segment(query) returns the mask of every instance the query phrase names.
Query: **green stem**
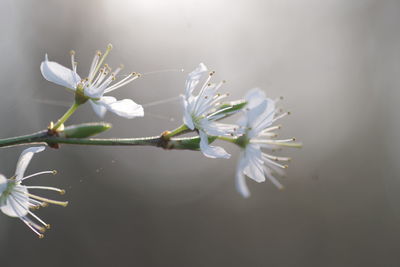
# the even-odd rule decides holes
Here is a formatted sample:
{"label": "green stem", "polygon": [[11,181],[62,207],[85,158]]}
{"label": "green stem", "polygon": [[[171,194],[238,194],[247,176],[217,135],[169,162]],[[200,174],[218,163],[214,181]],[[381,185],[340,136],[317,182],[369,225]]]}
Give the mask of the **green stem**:
{"label": "green stem", "polygon": [[18,145],[41,144],[47,144],[52,147],[57,147],[58,144],[92,145],[111,146],[150,146],[161,147],[165,149],[181,149],[198,150],[199,137],[181,138],[177,138],[166,140],[161,136],[133,138],[73,138],[61,137],[50,135],[48,131],[44,130],[33,134],[10,138],[0,139],[0,147],[5,147]]}
{"label": "green stem", "polygon": [[168,140],[170,138],[174,136],[182,134],[188,131],[189,130],[191,130],[184,124],[181,125],[181,126],[171,131],[166,134],[163,135],[164,138]]}
{"label": "green stem", "polygon": [[79,104],[75,102],[74,103],[67,111],[56,123],[53,127],[52,130],[56,130],[72,115],[76,110],[79,106]]}
{"label": "green stem", "polygon": [[48,135],[47,131],[44,130],[39,132],[27,135],[15,137],[0,139],[0,147],[5,147],[18,145],[27,144],[32,144],[36,143],[41,142],[40,139]]}

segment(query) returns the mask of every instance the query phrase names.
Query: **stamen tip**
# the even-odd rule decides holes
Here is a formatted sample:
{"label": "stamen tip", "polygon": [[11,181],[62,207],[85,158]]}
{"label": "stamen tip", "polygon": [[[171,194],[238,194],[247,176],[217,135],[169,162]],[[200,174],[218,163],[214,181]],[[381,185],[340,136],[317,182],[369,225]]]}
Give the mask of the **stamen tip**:
{"label": "stamen tip", "polygon": [[107,45],[107,50],[112,50],[113,46],[111,43]]}
{"label": "stamen tip", "polygon": [[62,190],[61,189],[59,193],[61,194],[59,195],[65,195],[66,191],[63,189]]}
{"label": "stamen tip", "polygon": [[50,224],[46,224],[45,227],[46,229],[50,229],[51,227],[51,225]]}
{"label": "stamen tip", "polygon": [[43,239],[44,237],[44,235],[42,234],[40,234],[38,235],[39,239]]}
{"label": "stamen tip", "polygon": [[57,170],[53,170],[52,173],[54,175],[58,174],[58,171]]}
{"label": "stamen tip", "polygon": [[70,50],[70,55],[72,55],[70,56],[75,55],[75,51],[74,50]]}

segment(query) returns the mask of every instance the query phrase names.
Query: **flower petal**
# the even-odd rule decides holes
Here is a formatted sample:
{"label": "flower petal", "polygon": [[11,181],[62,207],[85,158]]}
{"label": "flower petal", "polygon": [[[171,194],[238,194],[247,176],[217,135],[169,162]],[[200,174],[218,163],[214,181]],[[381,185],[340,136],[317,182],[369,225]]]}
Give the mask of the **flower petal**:
{"label": "flower petal", "polygon": [[243,151],[242,154],[240,158],[236,172],[236,188],[239,193],[244,197],[246,198],[250,196],[250,193],[248,187],[246,183],[246,178],[243,173],[243,169],[245,161],[244,158]]}
{"label": "flower petal", "polygon": [[183,112],[184,114],[183,121],[186,126],[192,130],[196,129],[195,128],[192,117],[189,110],[188,109],[189,102],[186,100],[184,96],[181,96],[183,108],[184,108]]}
{"label": "flower petal", "polygon": [[141,117],[145,115],[144,114],[143,107],[132,100],[130,99],[116,100],[116,98],[109,96],[104,96],[98,101],[96,102],[104,106],[108,110],[120,116],[130,119],[137,117]]}
{"label": "flower petal", "polygon": [[106,107],[98,103],[96,102],[98,101],[89,100],[90,103],[93,109],[97,115],[101,118],[103,118],[107,110]]}
{"label": "flower petal", "polygon": [[188,77],[186,81],[185,93],[185,97],[188,98],[191,96],[202,75],[208,71],[207,67],[202,63],[200,63],[198,67],[190,73],[189,72]]}
{"label": "flower petal", "polygon": [[265,92],[258,88],[254,88],[249,91],[248,92],[245,97],[245,99],[247,103],[246,108],[250,108],[250,109],[260,104],[266,97]]}
{"label": "flower petal", "polygon": [[16,181],[18,181],[23,178],[25,171],[30,161],[35,153],[43,152],[41,151],[45,150],[45,147],[44,146],[39,146],[41,147],[31,147],[27,149],[24,150],[21,154],[19,159],[17,163],[15,175],[16,177]]}
{"label": "flower petal", "polygon": [[230,158],[231,155],[225,151],[222,147],[210,146],[208,143],[208,137],[206,133],[202,131],[199,131],[200,137],[200,149],[205,156],[211,158],[226,158],[226,159]]}
{"label": "flower petal", "polygon": [[81,80],[78,74],[67,68],[55,62],[49,61],[48,60],[47,53],[45,59],[41,64],[40,68],[42,74],[45,79],[49,81],[68,88],[75,90],[77,85],[80,81]]}
{"label": "flower petal", "polygon": [[263,169],[263,165],[264,163],[262,159],[262,154],[261,149],[258,145],[254,144],[248,144],[244,152],[245,154],[244,158],[245,162],[243,168],[243,173],[249,177],[257,182],[263,182],[265,181],[265,177]]}
{"label": "flower petal", "polygon": [[208,134],[214,136],[229,136],[233,134],[238,127],[237,125],[221,123],[210,121],[206,118],[205,118],[200,121],[200,127]]}
{"label": "flower petal", "polygon": [[11,217],[23,217],[27,215],[28,214],[29,202],[29,197],[25,194],[23,194],[29,192],[28,191],[25,186],[19,185],[17,185],[14,190],[17,190],[21,192],[16,192],[14,191],[7,197],[5,205],[1,206],[0,208],[3,213]]}
{"label": "flower petal", "polygon": [[[0,175],[0,198],[3,191],[4,193],[4,191],[7,187],[7,178],[1,174]],[[1,202],[0,204],[1,206]]]}

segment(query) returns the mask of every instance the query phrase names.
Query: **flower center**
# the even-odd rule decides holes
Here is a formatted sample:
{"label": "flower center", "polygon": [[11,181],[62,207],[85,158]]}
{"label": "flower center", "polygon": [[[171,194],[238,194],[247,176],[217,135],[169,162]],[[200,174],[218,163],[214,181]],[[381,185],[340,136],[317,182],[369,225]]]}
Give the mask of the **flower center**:
{"label": "flower center", "polygon": [[14,180],[8,179],[9,180],[5,180],[5,182],[1,183],[0,186],[0,206],[2,206],[6,204],[6,201],[9,196],[16,185],[16,183]]}

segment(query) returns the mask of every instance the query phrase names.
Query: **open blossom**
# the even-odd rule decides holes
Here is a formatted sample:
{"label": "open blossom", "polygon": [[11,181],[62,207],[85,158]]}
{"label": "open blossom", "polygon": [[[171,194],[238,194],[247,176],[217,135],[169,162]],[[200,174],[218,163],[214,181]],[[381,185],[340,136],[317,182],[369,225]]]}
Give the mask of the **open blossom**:
{"label": "open blossom", "polygon": [[220,123],[215,121],[216,118],[212,116],[212,112],[216,109],[219,104],[219,101],[227,96],[227,94],[221,94],[217,92],[224,82],[224,80],[217,84],[209,83],[214,72],[210,72],[208,76],[197,95],[194,95],[194,91],[203,75],[207,73],[208,71],[207,67],[201,62],[198,67],[188,75],[186,82],[185,95],[182,96],[184,109],[184,115],[183,120],[186,126],[192,130],[196,129],[199,133],[200,137],[200,149],[205,156],[212,158],[229,158],[230,156],[223,148],[209,145],[208,135],[215,136],[225,136],[232,135],[235,130],[236,126],[227,124]]}
{"label": "open blossom", "polygon": [[20,219],[34,232],[42,239],[44,231],[50,228],[50,225],[46,223],[31,211],[31,209],[35,209],[47,206],[49,203],[64,206],[68,205],[68,202],[57,201],[38,196],[31,193],[27,190],[46,190],[55,191],[61,194],[65,194],[65,191],[57,188],[42,186],[28,186],[20,184],[26,179],[43,174],[55,174],[55,171],[44,171],[26,176],[24,174],[27,167],[34,154],[42,151],[46,148],[42,146],[40,147],[32,147],[24,150],[19,158],[16,169],[15,175],[8,179],[0,174],[0,210],[5,214],[12,217],[16,217]]}
{"label": "open blossom", "polygon": [[103,56],[100,51],[96,52],[87,77],[83,79],[77,74],[77,62],[75,62],[75,52],[71,50],[71,59],[72,69],[69,69],[55,62],[49,61],[47,54],[44,61],[41,64],[41,71],[44,78],[49,81],[65,87],[71,90],[77,94],[81,94],[84,99],[88,99],[94,110],[98,116],[103,117],[107,110],[126,118],[142,117],[144,114],[142,106],[129,99],[118,100],[111,96],[104,96],[104,94],[115,90],[129,83],[138,78],[141,74],[133,73],[128,75],[120,81],[113,83],[116,79],[117,74],[121,71],[122,66],[113,71],[107,64],[103,64],[105,59],[112,48],[110,44]]}
{"label": "open blossom", "polygon": [[284,188],[279,181],[274,177],[274,174],[283,174],[283,170],[287,168],[286,162],[290,161],[290,158],[286,157],[275,156],[268,153],[263,152],[262,149],[273,151],[283,147],[301,147],[301,143],[296,143],[294,138],[279,140],[274,138],[277,136],[274,131],[280,129],[281,126],[273,126],[275,122],[290,113],[278,114],[274,100],[265,97],[265,93],[258,89],[254,89],[246,95],[247,104],[244,111],[244,115],[238,122],[244,132],[243,136],[239,137],[238,142],[243,148],[240,157],[236,173],[236,182],[237,190],[246,198],[250,195],[245,179],[245,175],[258,182],[263,182],[267,178],[280,189]]}

